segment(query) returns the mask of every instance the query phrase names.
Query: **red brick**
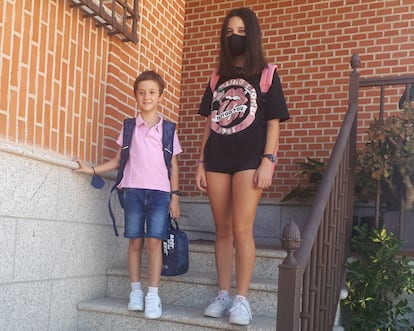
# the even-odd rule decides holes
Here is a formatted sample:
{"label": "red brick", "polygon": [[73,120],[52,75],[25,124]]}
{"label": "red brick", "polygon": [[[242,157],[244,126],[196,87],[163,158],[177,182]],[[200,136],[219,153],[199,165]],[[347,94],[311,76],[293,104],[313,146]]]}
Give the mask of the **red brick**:
{"label": "red brick", "polygon": [[[3,60],[1,84],[2,94],[9,96],[0,99],[0,115],[8,112],[7,125],[8,139],[21,141],[65,154],[74,153],[95,162],[112,156],[115,149],[114,141],[121,125],[122,117],[134,115],[135,101],[130,91],[136,75],[144,69],[153,68],[160,71],[166,79],[167,87],[163,108],[166,116],[180,121],[179,132],[185,151],[181,157],[188,165],[182,169],[183,186],[190,195],[201,195],[195,189],[191,164],[197,153],[204,122],[196,113],[200,99],[218,55],[219,30],[225,14],[233,7],[248,6],[256,10],[263,30],[266,54],[271,62],[279,63],[279,70],[292,119],[282,125],[281,143],[299,145],[301,149],[285,152],[283,144],[280,152],[282,168],[278,168],[277,176],[289,179],[296,170],[292,166],[298,159],[308,155],[328,156],[347,107],[347,92],[350,56],[357,51],[361,56],[361,77],[376,75],[403,74],[414,71],[412,40],[414,21],[413,11],[406,8],[412,4],[409,0],[384,2],[349,0],[346,7],[342,1],[321,1],[296,5],[289,1],[217,1],[213,4],[207,0],[187,2],[173,2],[163,0],[161,6],[146,2],[140,22],[140,42],[136,45],[121,42],[118,37],[108,37],[104,28],[96,28],[94,18],[83,18],[80,9],[70,9],[66,2],[45,2],[36,7],[28,0],[14,4],[9,1],[0,8],[0,16],[6,17],[6,23],[1,29]],[[371,103],[378,101],[378,91],[366,91],[360,102],[364,119],[360,124],[365,126],[378,111]],[[281,185],[263,196],[276,199],[289,190],[290,180],[280,180]],[[36,115],[31,123],[29,119],[17,123],[16,112],[32,108]],[[387,109],[391,110],[396,101],[396,96],[387,95]],[[10,58],[21,58],[24,70],[19,62],[8,62]],[[7,20],[13,17],[15,26],[11,28]],[[185,18],[187,22],[176,21],[173,17]],[[66,122],[55,122],[66,117]]]}

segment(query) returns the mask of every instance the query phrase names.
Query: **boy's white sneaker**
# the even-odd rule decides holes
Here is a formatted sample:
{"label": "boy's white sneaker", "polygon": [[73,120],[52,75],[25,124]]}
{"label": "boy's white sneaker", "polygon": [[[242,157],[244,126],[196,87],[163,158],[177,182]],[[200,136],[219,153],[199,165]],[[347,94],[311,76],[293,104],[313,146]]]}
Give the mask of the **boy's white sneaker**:
{"label": "boy's white sneaker", "polygon": [[135,290],[130,293],[128,306],[128,310],[134,310],[143,311],[144,309],[144,295],[142,290]]}
{"label": "boy's white sneaker", "polygon": [[249,302],[246,298],[238,296],[235,296],[234,300],[229,312],[230,312],[229,321],[231,324],[244,325],[249,325],[252,320],[252,315]]}
{"label": "boy's white sneaker", "polygon": [[162,314],[162,306],[160,298],[158,295],[146,295],[145,300],[145,318],[151,319],[155,319],[160,317]]}
{"label": "boy's white sneaker", "polygon": [[218,318],[228,315],[229,311],[230,308],[232,304],[232,300],[228,294],[226,292],[225,294],[220,291],[218,295],[214,298],[211,301],[209,305],[204,311],[204,316]]}

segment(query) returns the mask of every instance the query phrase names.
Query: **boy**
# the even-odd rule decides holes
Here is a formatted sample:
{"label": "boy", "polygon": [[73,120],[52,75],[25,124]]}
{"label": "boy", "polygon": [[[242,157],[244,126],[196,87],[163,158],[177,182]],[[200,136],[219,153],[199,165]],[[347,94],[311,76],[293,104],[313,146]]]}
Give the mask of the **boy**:
{"label": "boy", "polygon": [[[166,239],[169,222],[169,211],[173,219],[178,219],[180,215],[179,198],[179,186],[177,156],[182,150],[176,133],[174,131],[173,154],[170,180],[168,176],[168,172],[164,159],[162,145],[162,132],[163,118],[158,112],[159,104],[163,99],[164,81],[155,71],[144,71],[137,78],[134,84],[134,93],[139,113],[137,117],[130,148],[130,156],[124,170],[124,175],[118,187],[123,190],[125,222],[124,237],[129,238],[128,255],[128,268],[131,285],[131,290],[128,307],[129,310],[144,310],[144,295],[141,285],[141,255],[144,242],[146,247],[148,258],[148,291],[145,297],[145,317],[151,319],[159,318],[162,313],[162,306],[158,291],[162,266],[162,240]],[[122,130],[117,139],[119,147],[114,158],[100,165],[90,168],[81,160],[77,160],[79,167],[76,172],[93,175],[117,169],[119,164],[123,137]]]}

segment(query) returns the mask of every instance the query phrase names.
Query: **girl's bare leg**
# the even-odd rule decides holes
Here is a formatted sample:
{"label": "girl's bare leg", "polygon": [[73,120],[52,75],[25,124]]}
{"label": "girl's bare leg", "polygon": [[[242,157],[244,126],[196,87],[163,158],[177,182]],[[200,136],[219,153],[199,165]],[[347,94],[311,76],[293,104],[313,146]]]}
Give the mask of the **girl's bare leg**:
{"label": "girl's bare leg", "polygon": [[233,174],[232,187],[233,234],[235,249],[236,283],[236,294],[241,295],[246,297],[254,269],[256,251],[253,233],[253,228],[258,204],[262,193],[262,189],[255,188],[253,184],[253,177],[255,170],[247,170]]}
{"label": "girl's bare leg", "polygon": [[232,210],[231,202],[232,190],[231,184],[232,180],[232,176],[228,174],[209,172],[207,171],[208,193],[215,224],[215,255],[219,290],[226,290],[230,292],[232,280],[233,262],[234,255],[233,250]]}

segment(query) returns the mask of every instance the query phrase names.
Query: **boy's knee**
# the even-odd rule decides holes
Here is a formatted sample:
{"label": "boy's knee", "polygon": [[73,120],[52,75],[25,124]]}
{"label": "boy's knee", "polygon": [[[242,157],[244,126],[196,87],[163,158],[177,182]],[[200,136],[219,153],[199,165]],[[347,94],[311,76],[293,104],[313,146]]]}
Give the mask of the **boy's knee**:
{"label": "boy's knee", "polygon": [[129,239],[129,248],[136,251],[140,251],[142,248],[142,239],[140,238],[136,238],[132,239]]}
{"label": "boy's knee", "polygon": [[161,240],[157,238],[147,238],[146,237],[145,242],[147,249],[151,250],[155,249],[159,249],[161,246]]}

